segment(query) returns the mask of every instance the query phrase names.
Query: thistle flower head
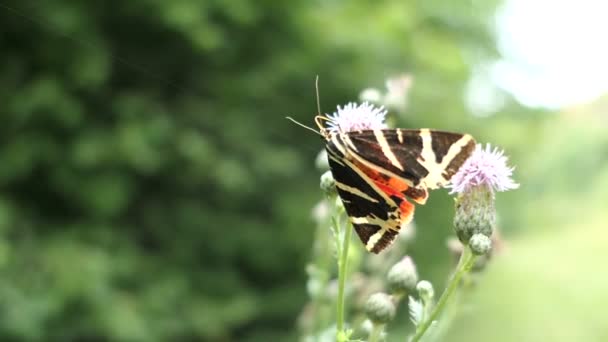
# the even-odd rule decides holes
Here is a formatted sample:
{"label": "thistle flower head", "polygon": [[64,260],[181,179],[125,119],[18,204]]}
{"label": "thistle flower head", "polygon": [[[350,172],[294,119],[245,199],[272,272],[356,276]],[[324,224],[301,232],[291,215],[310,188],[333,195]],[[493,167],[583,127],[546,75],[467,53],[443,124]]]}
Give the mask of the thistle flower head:
{"label": "thistle flower head", "polygon": [[378,129],[382,129],[387,127],[384,121],[387,111],[382,107],[376,107],[368,102],[364,102],[360,105],[351,102],[342,107],[338,106],[337,111],[330,115],[328,115],[328,129],[331,133],[346,132],[361,130]]}
{"label": "thistle flower head", "polygon": [[469,191],[473,187],[482,186],[486,186],[494,191],[505,191],[518,188],[519,184],[515,183],[512,178],[513,168],[507,165],[507,158],[502,150],[495,147],[493,148],[488,144],[484,148],[479,143],[472,155],[452,178],[451,183],[451,193],[461,193]]}
{"label": "thistle flower head", "polygon": [[459,193],[456,202],[456,213],[454,219],[454,226],[456,234],[463,244],[470,244],[470,239],[476,234],[481,234],[491,238],[496,221],[496,212],[494,195],[495,191],[505,191],[518,188],[519,184],[515,183],[511,177],[514,168],[507,166],[507,158],[502,151],[487,144],[485,148],[478,144],[473,154],[453,177],[451,183],[452,193]]}
{"label": "thistle flower head", "polygon": [[385,324],[391,321],[394,317],[396,312],[396,308],[391,296],[385,293],[379,292],[381,293],[375,293],[371,295],[364,306],[366,314],[369,319],[376,324]]}

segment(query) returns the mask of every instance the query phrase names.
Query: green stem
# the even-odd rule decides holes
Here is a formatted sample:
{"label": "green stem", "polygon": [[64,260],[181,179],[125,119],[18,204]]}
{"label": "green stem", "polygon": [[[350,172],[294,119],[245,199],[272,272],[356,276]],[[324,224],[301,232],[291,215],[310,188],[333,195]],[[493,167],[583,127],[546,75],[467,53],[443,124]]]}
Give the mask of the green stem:
{"label": "green stem", "polygon": [[351,237],[352,228],[348,223],[345,228],[344,237],[341,248],[341,254],[338,261],[338,287],[337,310],[337,341],[343,341],[345,336],[344,325],[345,288],[345,286],[347,271],[348,254]]}
{"label": "green stem", "polygon": [[368,342],[379,342],[381,337],[384,326],[383,324],[378,324],[374,323],[371,331],[369,337]]}
{"label": "green stem", "polygon": [[446,304],[457,288],[463,275],[469,272],[475,262],[476,257],[468,246],[465,246],[464,250],[460,257],[458,265],[447,286],[440,298],[437,304],[429,316],[418,327],[415,334],[411,340],[413,342],[421,341],[420,340],[431,325],[443,310]]}
{"label": "green stem", "polygon": [[[333,257],[330,246],[328,244],[330,232],[327,228],[332,223],[330,218],[326,218],[317,223],[313,249],[313,258],[312,262],[319,271],[315,275],[320,284],[319,289],[325,289],[329,283],[331,271],[333,264]],[[324,295],[323,291],[319,291],[312,299],[313,309],[313,322],[311,325],[309,333],[319,332],[328,325],[332,317],[329,311],[324,304]],[[329,206],[331,198],[325,199]]]}
{"label": "green stem", "polygon": [[[446,334],[459,311],[460,306],[460,302],[463,296],[463,290],[459,290],[461,291],[456,291],[453,295],[449,305],[444,309],[441,320],[441,325],[439,325],[435,331],[434,336],[434,340],[439,341],[445,341],[444,335]],[[465,284],[466,278],[462,282],[461,287],[466,287],[467,285]]]}

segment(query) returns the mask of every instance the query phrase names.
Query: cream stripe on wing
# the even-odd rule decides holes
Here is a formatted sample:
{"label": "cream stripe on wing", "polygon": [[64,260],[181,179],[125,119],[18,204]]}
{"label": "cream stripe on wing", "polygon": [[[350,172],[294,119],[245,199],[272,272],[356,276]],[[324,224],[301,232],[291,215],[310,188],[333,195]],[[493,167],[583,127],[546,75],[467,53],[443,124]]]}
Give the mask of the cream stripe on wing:
{"label": "cream stripe on wing", "polygon": [[383,226],[380,230],[371,236],[370,237],[366,245],[366,250],[370,251],[374,248],[377,243],[381,238],[388,230],[387,226]]}
{"label": "cream stripe on wing", "polygon": [[376,164],[374,164],[368,161],[360,156],[356,153],[351,153],[350,155],[359,162],[369,168],[376,170],[382,174],[389,176],[389,177],[398,179],[403,182],[407,185],[410,186],[414,186],[412,180],[404,178],[404,177],[396,174]]}
{"label": "cream stripe on wing", "polygon": [[383,227],[383,226],[387,225],[388,221],[375,217],[350,217],[351,222],[354,224],[368,224],[377,225]]}
{"label": "cream stripe on wing", "polygon": [[393,165],[397,168],[402,171],[404,170],[403,167],[396,157],[392,150],[391,149],[382,131],[375,129],[377,130],[373,130],[375,136],[380,146],[382,151],[386,157],[391,163]]}
{"label": "cream stripe on wing", "polygon": [[420,158],[419,156],[418,161],[430,171],[431,171],[427,165],[430,165],[430,161],[434,164],[435,154],[432,148],[432,139],[431,134],[429,129],[421,129],[419,134],[422,140],[422,148]]}
{"label": "cream stripe on wing", "polygon": [[[348,159],[337,156],[330,152],[328,155],[331,159],[342,165],[347,167],[354,171],[364,181],[378,194],[381,196],[384,201],[388,203],[389,206],[396,208],[398,207],[394,200],[392,199],[375,184],[367,175],[351,162]],[[348,156],[356,156],[356,154],[352,153]]]}
{"label": "cream stripe on wing", "polygon": [[333,152],[329,152],[328,155],[329,158],[335,162],[342,166],[344,166],[340,158],[336,157]]}
{"label": "cream stripe on wing", "polygon": [[346,147],[358,152],[358,150],[356,146],[355,146],[350,138],[347,134],[340,134],[340,136],[341,140],[345,143]]}
{"label": "cream stripe on wing", "polygon": [[335,183],[336,187],[342,190],[350,193],[357,196],[365,199],[371,202],[378,203],[378,200],[375,199],[366,194],[360,190],[356,188],[348,186],[348,185],[335,181]]}
{"label": "cream stripe on wing", "polygon": [[331,140],[334,145],[343,156],[346,156],[346,152],[344,147],[341,141],[336,134],[335,134],[331,136]]}
{"label": "cream stripe on wing", "polygon": [[450,162],[461,152],[462,148],[468,144],[472,140],[472,136],[467,134],[451,145],[447,153],[443,158],[441,163],[436,162],[435,154],[432,147],[432,139],[430,129],[420,129],[420,135],[422,139],[423,145],[420,157],[418,158],[418,162],[428,170],[429,174],[423,179],[426,186],[431,189],[435,189],[447,183],[447,181],[443,175]]}
{"label": "cream stripe on wing", "polygon": [[401,129],[397,129],[397,134],[399,143],[403,143],[403,134]]}
{"label": "cream stripe on wing", "polygon": [[463,137],[451,145],[450,148],[447,153],[443,158],[442,163],[443,169],[447,168],[450,163],[462,150],[469,142],[473,140],[472,136],[467,134],[466,133]]}
{"label": "cream stripe on wing", "polygon": [[343,163],[354,171],[378,194],[383,198],[386,203],[391,207],[397,208],[398,207],[394,200],[383,191],[363,172],[356,166],[351,162],[346,159],[343,159]]}

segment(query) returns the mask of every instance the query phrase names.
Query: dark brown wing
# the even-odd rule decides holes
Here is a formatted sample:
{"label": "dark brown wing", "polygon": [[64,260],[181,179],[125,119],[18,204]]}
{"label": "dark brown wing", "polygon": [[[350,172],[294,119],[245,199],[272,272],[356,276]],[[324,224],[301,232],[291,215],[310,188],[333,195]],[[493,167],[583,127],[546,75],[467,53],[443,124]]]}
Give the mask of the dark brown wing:
{"label": "dark brown wing", "polygon": [[373,168],[386,175],[402,178],[414,187],[433,189],[445,185],[457,171],[472,153],[475,147],[475,141],[470,135],[464,134],[423,129],[417,130],[393,129],[367,130],[340,134],[340,138],[354,158],[363,164]]}

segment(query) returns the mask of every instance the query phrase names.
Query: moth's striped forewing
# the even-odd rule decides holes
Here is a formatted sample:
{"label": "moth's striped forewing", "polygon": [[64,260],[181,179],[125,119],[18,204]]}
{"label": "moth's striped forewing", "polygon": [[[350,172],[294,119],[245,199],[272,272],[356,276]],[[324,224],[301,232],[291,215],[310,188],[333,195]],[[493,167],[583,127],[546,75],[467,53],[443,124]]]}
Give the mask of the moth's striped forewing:
{"label": "moth's striped forewing", "polygon": [[411,221],[414,211],[414,206],[407,198],[424,205],[428,196],[427,188],[434,189],[445,185],[473,152],[476,143],[470,135],[424,129],[417,130],[387,129],[384,130],[367,130],[344,133],[333,133],[328,135],[326,147],[330,165],[337,189],[350,219],[358,235],[369,251],[379,253],[394,241],[401,227]]}

